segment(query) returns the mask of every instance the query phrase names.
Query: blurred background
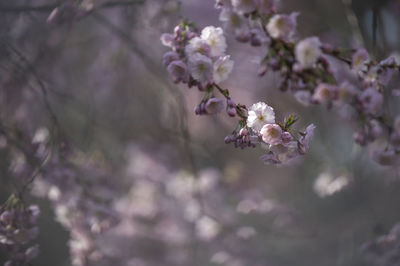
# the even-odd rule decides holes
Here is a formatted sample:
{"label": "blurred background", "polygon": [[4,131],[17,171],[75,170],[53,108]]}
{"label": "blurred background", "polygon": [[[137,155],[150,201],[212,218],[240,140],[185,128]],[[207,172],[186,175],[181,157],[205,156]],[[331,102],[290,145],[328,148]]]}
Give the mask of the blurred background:
{"label": "blurred background", "polygon": [[[160,44],[160,33],[171,32],[183,16],[196,23],[199,28],[210,25],[220,26],[213,0],[199,1],[148,0],[118,5],[108,5],[103,3],[120,1],[101,1],[101,7],[88,14],[73,18],[67,11],[61,23],[46,23],[47,19],[59,2],[50,0],[0,0],[0,121],[17,129],[22,138],[31,139],[43,130],[51,132],[56,119],[58,133],[74,148],[73,161],[88,170],[77,174],[83,179],[91,178],[93,184],[105,177],[107,188],[114,187],[109,200],[120,222],[108,231],[97,235],[93,242],[97,250],[83,265],[157,265],[301,266],[400,265],[398,260],[389,261],[362,253],[361,245],[387,233],[400,219],[400,196],[399,169],[381,167],[370,160],[369,149],[358,147],[352,140],[352,132],[355,127],[335,112],[322,106],[305,107],[297,103],[293,97],[278,90],[279,76],[269,73],[260,79],[257,75],[257,59],[264,51],[236,41],[228,35],[228,51],[235,63],[234,71],[222,87],[229,88],[233,98],[246,106],[262,100],[274,107],[279,118],[294,113],[302,117],[296,125],[300,130],[312,122],[316,125],[316,134],[311,144],[311,151],[298,162],[286,167],[266,166],[258,159],[263,153],[261,148],[240,150],[224,143],[224,137],[234,129],[236,121],[223,113],[213,116],[195,116],[193,110],[203,96],[196,90],[173,84],[161,62],[162,55],[168,50]],[[400,1],[348,0],[282,0],[280,7],[283,12],[299,11],[298,26],[301,37],[315,35],[337,46],[352,47],[364,45],[380,59],[400,51]],[[48,199],[63,192],[63,187],[53,185],[44,192],[38,177],[27,200],[40,206],[39,235],[40,254],[32,265],[71,265],[86,246],[78,241],[80,235],[65,220],[76,216],[71,212],[61,214],[60,204]],[[3,203],[15,189],[7,148],[2,147],[0,140],[0,199]],[[86,189],[98,192],[104,196],[102,188],[92,184]],[[0,263],[5,262],[7,254],[0,254]],[[374,16],[378,23],[374,28]]]}

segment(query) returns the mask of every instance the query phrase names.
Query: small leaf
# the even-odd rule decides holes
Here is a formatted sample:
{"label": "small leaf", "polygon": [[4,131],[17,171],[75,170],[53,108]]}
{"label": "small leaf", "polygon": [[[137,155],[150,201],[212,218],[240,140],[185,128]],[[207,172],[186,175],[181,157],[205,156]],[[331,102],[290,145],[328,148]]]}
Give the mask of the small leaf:
{"label": "small leaf", "polygon": [[290,116],[284,119],[284,130],[286,130],[287,131],[294,123],[298,121],[298,118],[294,115],[290,115]]}

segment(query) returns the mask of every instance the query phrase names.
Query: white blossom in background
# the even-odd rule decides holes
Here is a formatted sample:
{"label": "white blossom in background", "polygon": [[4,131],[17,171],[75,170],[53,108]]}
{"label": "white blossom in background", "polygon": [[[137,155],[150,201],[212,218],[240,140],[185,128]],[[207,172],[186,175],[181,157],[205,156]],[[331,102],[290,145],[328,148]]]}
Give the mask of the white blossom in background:
{"label": "white blossom in background", "polygon": [[314,192],[320,197],[322,198],[333,195],[333,194],[337,193],[342,190],[349,185],[351,181],[349,177],[345,175],[335,176],[332,173],[328,172],[322,172],[317,178],[314,183],[313,188]]}
{"label": "white blossom in background", "polygon": [[282,39],[288,41],[290,41],[293,37],[296,32],[297,20],[297,16],[300,14],[296,12],[293,13],[289,15],[287,15],[277,14],[272,17],[267,25],[267,30],[271,37],[277,39]]}
{"label": "white blossom in background", "polygon": [[196,233],[199,238],[205,241],[209,241],[216,237],[220,230],[220,226],[219,223],[210,217],[206,216],[202,216],[197,222],[196,220]]}
{"label": "white blossom in background", "polygon": [[244,41],[248,41],[250,37],[250,27],[248,21],[242,16],[230,9],[227,8],[222,10],[220,14],[219,19],[223,24],[225,29],[233,32],[237,40],[242,42]]}
{"label": "white blossom in background", "polygon": [[259,103],[254,104],[248,109],[247,126],[254,129],[255,131],[259,132],[265,124],[274,124],[275,122],[275,114],[273,108],[268,105],[267,104],[262,102],[257,102]]}
{"label": "white blossom in background", "polygon": [[210,49],[210,55],[213,57],[219,57],[224,55],[227,47],[226,41],[222,28],[219,27],[209,26],[203,29],[201,33],[201,39],[203,40],[209,45]]}
{"label": "white blossom in background", "polygon": [[318,37],[311,37],[309,38],[304,39],[298,43],[297,44],[295,48],[295,52],[296,60],[298,61],[300,65],[303,69],[312,68],[315,64],[322,54],[321,47],[320,49],[321,43]]}
{"label": "white blossom in background", "polygon": [[315,101],[322,104],[331,102],[336,97],[337,87],[333,85],[324,83],[320,83],[315,90],[313,95],[312,98]]}
{"label": "white blossom in background", "polygon": [[214,81],[214,82],[218,84],[224,81],[228,78],[230,73],[232,72],[234,65],[234,61],[230,59],[230,55],[226,55],[228,56],[221,57],[215,62],[213,67],[214,71],[213,73]]}

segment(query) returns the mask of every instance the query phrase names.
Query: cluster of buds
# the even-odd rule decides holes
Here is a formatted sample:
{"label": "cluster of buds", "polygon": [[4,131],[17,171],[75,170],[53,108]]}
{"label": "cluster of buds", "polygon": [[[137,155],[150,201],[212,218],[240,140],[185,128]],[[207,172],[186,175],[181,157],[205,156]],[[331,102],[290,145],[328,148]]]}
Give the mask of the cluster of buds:
{"label": "cluster of buds", "polygon": [[[388,85],[395,71],[399,71],[400,67],[394,58],[390,57],[379,62],[370,59],[368,52],[364,49],[345,49],[335,48],[328,44],[321,42],[318,37],[309,37],[302,39],[298,39],[296,30],[298,13],[284,14],[277,13],[276,1],[242,0],[216,0],[216,7],[221,10],[220,19],[226,29],[233,31],[236,38],[239,42],[249,42],[254,46],[262,45],[267,47],[267,53],[260,62],[259,75],[262,76],[269,71],[278,72],[282,79],[280,90],[292,92],[296,99],[302,104],[307,106],[319,104],[323,104],[330,108],[336,107],[341,114],[344,109],[348,117],[357,124],[362,126],[354,135],[355,142],[364,146],[380,138],[386,138],[387,146],[382,150],[373,153],[373,159],[384,166],[398,163],[398,151],[397,144],[399,139],[395,123],[396,119],[392,119],[383,109],[385,98],[383,92]],[[394,96],[398,95],[397,91],[393,90]],[[267,2],[269,8],[265,8]]]}
{"label": "cluster of buds", "polygon": [[247,147],[250,147],[255,148],[256,146],[259,142],[259,135],[255,133],[252,129],[247,127],[248,126],[240,127],[239,125],[238,130],[236,130],[230,135],[225,137],[225,144],[234,143],[235,148],[239,148],[243,149]]}
{"label": "cluster of buds", "polygon": [[13,194],[0,209],[0,248],[5,249],[10,255],[9,260],[3,265],[8,266],[28,265],[38,254],[39,250],[38,245],[28,246],[29,242],[37,237],[39,230],[36,224],[36,222],[40,212],[38,206],[34,205],[27,207],[23,205],[22,201]]}

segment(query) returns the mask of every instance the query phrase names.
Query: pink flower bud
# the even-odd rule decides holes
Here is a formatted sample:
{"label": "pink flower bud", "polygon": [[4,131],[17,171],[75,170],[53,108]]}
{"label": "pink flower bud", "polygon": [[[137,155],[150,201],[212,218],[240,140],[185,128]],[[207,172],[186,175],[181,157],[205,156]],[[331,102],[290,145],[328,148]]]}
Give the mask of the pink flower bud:
{"label": "pink flower bud", "polygon": [[228,111],[227,112],[230,117],[235,117],[237,113],[236,109],[234,108],[228,108]]}

